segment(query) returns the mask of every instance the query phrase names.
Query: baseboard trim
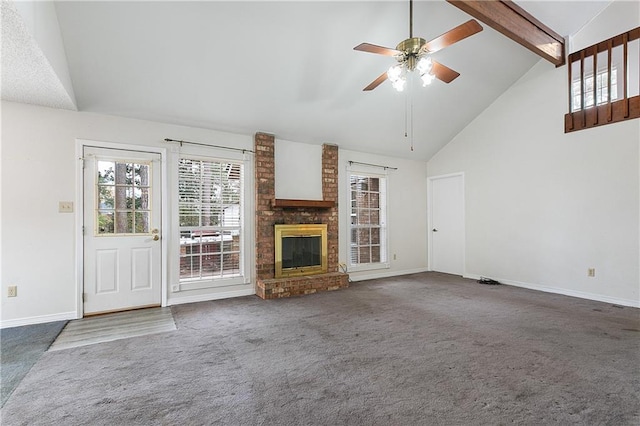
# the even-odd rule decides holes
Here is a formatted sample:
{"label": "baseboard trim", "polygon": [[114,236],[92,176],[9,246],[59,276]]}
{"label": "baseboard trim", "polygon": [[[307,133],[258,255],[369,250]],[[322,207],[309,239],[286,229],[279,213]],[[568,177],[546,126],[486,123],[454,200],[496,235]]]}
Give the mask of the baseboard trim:
{"label": "baseboard trim", "polygon": [[66,312],[62,313],[38,316],[22,318],[7,320],[0,320],[0,329],[31,325],[58,321],[69,320],[73,320],[78,318],[75,311],[70,312]]}
{"label": "baseboard trim", "polygon": [[364,275],[360,275],[359,273],[355,272],[349,272],[348,270],[350,280],[353,282],[383,278],[387,278],[418,273],[426,272],[429,270],[425,267],[426,268],[419,268],[407,270],[396,271],[392,271],[386,270],[383,272],[376,272]]}
{"label": "baseboard trim", "polygon": [[[561,288],[528,283],[517,281],[498,278],[494,277],[489,277],[503,284],[540,291],[550,293],[557,294],[608,303],[630,307],[640,308],[640,301],[629,299],[617,298],[599,294],[584,292]],[[462,277],[476,280],[481,278],[481,275],[470,274],[466,274]]]}
{"label": "baseboard trim", "polygon": [[167,305],[175,305],[208,301],[231,298],[244,296],[255,295],[255,290],[252,284],[251,288],[247,289],[237,290],[222,292],[202,294],[198,295],[184,296],[182,297],[169,299]]}

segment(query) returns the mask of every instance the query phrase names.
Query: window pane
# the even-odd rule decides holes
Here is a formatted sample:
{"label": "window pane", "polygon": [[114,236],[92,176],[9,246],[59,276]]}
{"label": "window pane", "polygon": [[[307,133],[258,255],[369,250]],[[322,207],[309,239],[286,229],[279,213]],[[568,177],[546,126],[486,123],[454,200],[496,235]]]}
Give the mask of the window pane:
{"label": "window pane", "polygon": [[359,249],[359,253],[360,263],[369,263],[371,262],[370,255],[370,249],[367,245],[366,247],[360,247]]}
{"label": "window pane", "polygon": [[134,207],[134,201],[133,196],[134,198],[134,192],[133,188],[125,188],[125,205],[126,209],[133,209]]}
{"label": "window pane", "polygon": [[369,197],[369,207],[372,208],[379,208],[379,193],[371,193]]}
{"label": "window pane", "polygon": [[114,234],[114,211],[108,211],[106,212],[102,211],[98,213],[98,223],[97,227],[98,231],[98,234]]}
{"label": "window pane", "polygon": [[372,228],[371,231],[371,243],[374,244],[379,245],[380,243],[380,229],[378,228]]}
{"label": "window pane", "polygon": [[149,233],[149,211],[135,211],[135,233]]}
{"label": "window pane", "polygon": [[351,254],[350,258],[351,260],[351,264],[357,264],[361,262],[359,262],[358,251],[358,247],[356,246],[352,246],[351,249]]}
{"label": "window pane", "polygon": [[358,230],[358,239],[357,241],[358,245],[369,245],[370,243],[370,231],[367,227],[367,229],[362,229]]}
{"label": "window pane", "polygon": [[381,262],[380,250],[380,246],[372,246],[371,249],[371,262],[373,263],[377,263]]}
{"label": "window pane", "polygon": [[126,163],[126,178],[125,183],[128,185],[133,185],[134,179],[134,164],[130,163]]}
{"label": "window pane", "polygon": [[223,254],[223,263],[222,261],[223,267],[224,275],[228,276],[231,275],[235,275],[239,274],[239,254],[235,253]]}
{"label": "window pane", "polygon": [[135,164],[135,184],[139,186],[149,186],[149,166],[145,165]]}
{"label": "window pane", "polygon": [[369,210],[367,210],[363,209],[359,211],[358,218],[358,224],[363,225],[369,224],[370,223]]}
{"label": "window pane", "polygon": [[369,190],[371,191],[378,192],[379,190],[379,178],[371,178],[369,179],[370,183],[370,187]]}
{"label": "window pane", "polygon": [[115,166],[115,162],[99,160],[97,163],[98,173],[98,185],[105,184],[115,184],[115,172],[114,170]]}
{"label": "window pane", "polygon": [[116,186],[115,189],[115,208],[119,210],[122,210],[127,209],[127,188],[124,186]]}
{"label": "window pane", "polygon": [[380,211],[378,210],[371,210],[370,213],[370,223],[374,225],[379,225],[380,223]]}
{"label": "window pane", "polygon": [[98,195],[98,208],[103,209],[113,209],[115,206],[115,187],[111,186],[99,186]]}
{"label": "window pane", "polygon": [[130,211],[122,213],[120,212],[115,213],[121,215],[120,218],[124,215],[126,222],[126,223],[122,225],[125,226],[124,230],[121,232],[126,233],[133,233],[134,231],[134,212]]}
{"label": "window pane", "polygon": [[128,182],[126,182],[126,177],[127,167],[125,163],[120,163],[116,162],[115,165],[115,183],[120,185],[124,185]]}

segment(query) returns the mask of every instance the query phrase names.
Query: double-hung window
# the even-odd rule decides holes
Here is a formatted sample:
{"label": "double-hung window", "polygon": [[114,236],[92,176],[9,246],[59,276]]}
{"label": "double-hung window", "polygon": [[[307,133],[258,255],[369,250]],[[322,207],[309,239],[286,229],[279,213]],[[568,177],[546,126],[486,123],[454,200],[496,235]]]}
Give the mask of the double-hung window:
{"label": "double-hung window", "polygon": [[189,158],[180,158],[178,170],[178,201],[180,244],[180,253],[179,276],[181,285],[190,283],[209,282],[239,278],[243,277],[242,258],[242,235],[244,231],[242,218],[243,182],[243,164],[229,161],[217,161],[209,159]]}
{"label": "double-hung window", "polygon": [[379,175],[350,171],[349,175],[350,209],[349,270],[370,269],[388,267],[387,240],[387,211],[386,207],[387,201],[387,179],[385,175]]}

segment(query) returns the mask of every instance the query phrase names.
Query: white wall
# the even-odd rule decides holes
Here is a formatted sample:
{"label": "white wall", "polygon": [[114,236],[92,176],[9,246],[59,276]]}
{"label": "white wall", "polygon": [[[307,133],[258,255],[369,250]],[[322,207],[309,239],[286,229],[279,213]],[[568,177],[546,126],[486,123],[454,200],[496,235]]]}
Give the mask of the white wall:
{"label": "white wall", "polygon": [[[463,171],[466,179],[466,275],[491,277],[510,284],[633,306],[640,306],[640,248],[639,231],[640,205],[639,158],[640,128],[638,119],[567,134],[563,133],[563,117],[567,110],[566,66],[558,69],[542,60],[428,162],[428,175],[433,176]],[[617,2],[580,32],[581,44],[589,45],[625,31],[617,24],[630,18],[638,20],[637,3]],[[587,277],[587,268],[596,268],[596,277]]]}
{"label": "white wall", "polygon": [[[1,216],[1,270],[0,274],[1,326],[6,327],[50,321],[75,318],[77,289],[76,268],[76,240],[81,224],[77,222],[75,214],[58,213],[58,202],[76,200],[78,161],[76,153],[76,139],[167,148],[167,178],[170,193],[177,191],[175,164],[180,148],[164,143],[164,138],[180,139],[253,150],[253,136],[234,134],[96,114],[61,110],[2,101]],[[380,164],[399,168],[389,172],[389,227],[390,269],[353,273],[353,280],[422,271],[426,270],[426,163],[340,150],[339,200],[340,210],[340,260],[346,261],[348,249],[345,237],[348,229],[348,183],[346,179],[346,167],[349,160]],[[252,282],[244,286],[172,292],[177,276],[177,252],[172,236],[179,234],[171,225],[162,235],[168,240],[168,304],[198,301],[251,293],[253,289],[253,270],[251,274]],[[250,215],[246,225],[253,241],[254,224],[253,205],[253,168],[252,163],[245,171]],[[307,155],[312,158],[320,147],[296,143],[296,148],[309,148]],[[221,158],[231,158],[229,151],[213,150],[205,154]],[[18,285],[18,297],[6,298],[8,285]],[[168,223],[175,223],[176,208],[170,203]],[[249,263],[253,269],[253,248],[250,243],[246,251]],[[182,152],[202,153],[198,148],[184,146]]]}
{"label": "white wall", "polygon": [[[339,258],[340,262],[347,264],[349,253],[348,239],[350,214],[350,202],[349,183],[347,179],[347,169],[349,161],[373,164],[396,168],[387,172],[389,255],[389,268],[355,272],[349,271],[350,277],[353,281],[427,271],[427,238],[426,187],[427,183],[426,164],[422,162],[339,149],[339,245],[340,249]],[[383,169],[372,167],[370,173],[384,173]]]}
{"label": "white wall", "polygon": [[[1,166],[2,228],[1,313],[2,327],[73,318],[76,312],[76,233],[78,229],[74,214],[58,213],[58,201],[75,201],[77,184],[76,138],[136,145],[161,146],[168,149],[168,163],[173,164],[178,154],[177,146],[164,143],[164,138],[181,139],[253,150],[253,136],[233,134],[95,114],[53,109],[2,101],[2,151]],[[169,304],[217,298],[229,292],[229,287],[175,293],[169,292]],[[253,229],[253,169],[246,170],[251,215],[247,218],[250,233]],[[8,285],[18,285],[18,297],[6,298]],[[169,289],[176,276],[175,265],[169,262]],[[210,150],[208,155],[229,158],[229,151]],[[243,293],[252,293],[253,283],[235,288]],[[166,239],[179,233],[171,228],[163,232]],[[168,169],[168,182],[177,173],[170,165]],[[177,256],[175,249],[168,253],[169,259]],[[253,248],[250,243],[247,252],[252,256]],[[248,265],[254,265],[250,256]]]}

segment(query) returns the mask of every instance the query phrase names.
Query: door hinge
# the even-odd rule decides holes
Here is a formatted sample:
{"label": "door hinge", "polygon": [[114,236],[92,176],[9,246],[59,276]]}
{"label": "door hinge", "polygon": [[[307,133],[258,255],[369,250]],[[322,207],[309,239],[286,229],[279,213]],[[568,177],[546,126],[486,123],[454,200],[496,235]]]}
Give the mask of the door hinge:
{"label": "door hinge", "polygon": [[87,299],[87,293],[82,293],[82,299],[83,303],[86,303]]}
{"label": "door hinge", "polygon": [[85,233],[85,226],[82,226],[82,234],[84,237]]}

